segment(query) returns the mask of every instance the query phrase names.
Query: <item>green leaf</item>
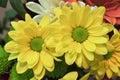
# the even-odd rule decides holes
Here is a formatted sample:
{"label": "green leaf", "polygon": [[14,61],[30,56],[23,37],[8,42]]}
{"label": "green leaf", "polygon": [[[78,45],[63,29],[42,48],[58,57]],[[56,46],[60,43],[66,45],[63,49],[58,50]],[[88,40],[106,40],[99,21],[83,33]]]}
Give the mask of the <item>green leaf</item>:
{"label": "green leaf", "polygon": [[0,0],[0,7],[4,7],[5,8],[7,4],[8,0]]}
{"label": "green leaf", "polygon": [[14,9],[24,18],[26,12],[22,3],[21,0],[10,0],[11,5],[13,8]]}
{"label": "green leaf", "polygon": [[14,17],[18,14],[17,13],[14,9],[11,9],[5,12],[5,17],[9,19],[11,19],[16,18]]}
{"label": "green leaf", "polygon": [[9,54],[5,52],[2,46],[0,44],[0,75],[5,73],[11,66],[12,61],[8,61]]}

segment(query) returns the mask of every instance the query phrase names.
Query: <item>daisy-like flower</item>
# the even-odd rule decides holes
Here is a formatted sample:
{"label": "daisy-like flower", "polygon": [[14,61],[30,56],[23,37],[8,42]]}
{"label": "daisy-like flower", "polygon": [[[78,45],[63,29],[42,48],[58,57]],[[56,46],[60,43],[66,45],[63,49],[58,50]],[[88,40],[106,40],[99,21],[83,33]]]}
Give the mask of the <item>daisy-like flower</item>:
{"label": "daisy-like flower", "polygon": [[53,71],[55,66],[54,65],[54,59],[52,55],[51,56],[51,51],[47,49],[45,44],[47,40],[46,39],[46,38],[49,33],[47,29],[50,28],[47,26],[51,26],[49,24],[50,20],[50,16],[48,15],[44,16],[40,23],[38,24],[28,15],[30,14],[26,14],[25,19],[25,21],[11,22],[12,26],[13,26],[14,30],[13,30],[8,33],[9,35],[12,39],[12,41],[8,42],[5,46],[5,50],[10,53],[9,60],[17,59],[17,65],[16,69],[18,73],[23,73],[28,69],[33,69],[34,74],[34,78],[39,80],[42,79],[45,74],[46,68],[49,71]]}
{"label": "daisy-like flower", "polygon": [[38,0],[40,4],[34,2],[30,2],[26,3],[26,7],[30,10],[38,14],[39,15],[34,16],[33,19],[35,19],[38,23],[44,15],[49,14],[50,14],[50,15],[53,19],[54,15],[53,10],[54,8],[59,6],[60,1],[63,1],[61,0]]}
{"label": "daisy-like flower", "polygon": [[[84,68],[88,68],[86,61],[86,59],[89,61],[93,61],[94,59],[94,53],[96,52],[96,48],[100,50],[102,50],[102,52],[100,51],[96,54],[102,55],[106,54],[107,50],[103,44],[104,44],[109,40],[105,36],[111,29],[112,31],[113,26],[110,24],[103,23],[103,17],[105,10],[105,8],[104,7],[100,7],[93,10],[90,9],[90,6],[81,6],[76,3],[72,3],[72,9],[66,6],[64,6],[60,9],[57,8],[54,10],[56,15],[57,16],[61,26],[55,29],[54,28],[52,32],[56,32],[55,34],[51,36],[51,38],[48,43],[45,44],[47,45],[56,47],[55,48],[56,52],[62,55],[65,53],[65,60],[68,65],[70,65],[74,63],[75,62],[79,67],[83,66]],[[51,42],[52,44],[52,45],[50,44]],[[106,52],[106,53],[102,53],[105,52]]]}
{"label": "daisy-like flower", "polygon": [[62,78],[58,80],[77,80],[78,74],[76,71],[73,71],[68,73]]}
{"label": "daisy-like flower", "polygon": [[87,74],[83,77],[85,78],[80,80],[87,80],[87,78],[88,78],[90,74],[92,74],[96,76],[97,80],[102,80],[102,79],[105,75],[105,73],[108,78],[113,78],[116,74],[116,76],[120,76],[120,36],[119,32],[115,29],[114,30],[114,34],[111,38],[106,45],[107,49],[108,49],[108,53],[106,55],[102,56],[96,56],[95,60],[91,63],[91,66],[90,73]]}

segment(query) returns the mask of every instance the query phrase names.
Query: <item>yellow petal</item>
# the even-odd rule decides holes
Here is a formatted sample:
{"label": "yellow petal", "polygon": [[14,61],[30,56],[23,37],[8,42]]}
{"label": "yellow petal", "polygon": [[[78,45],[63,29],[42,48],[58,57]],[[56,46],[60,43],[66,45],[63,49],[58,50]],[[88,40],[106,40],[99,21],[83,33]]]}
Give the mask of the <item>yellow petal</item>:
{"label": "yellow petal", "polygon": [[[25,24],[27,24],[25,22],[21,20],[22,21],[15,22],[11,22],[12,27],[13,27],[15,30],[20,31],[24,29],[25,26],[26,28]],[[22,25],[22,29],[21,27]]]}
{"label": "yellow petal", "polygon": [[25,34],[28,36],[30,37],[28,38],[38,37],[37,34],[37,30],[38,30],[36,26],[35,25],[31,25],[33,26],[30,26],[24,29]]}
{"label": "yellow petal", "polygon": [[78,80],[88,80],[88,79],[90,75],[90,73],[85,74],[81,79]]}
{"label": "yellow petal", "polygon": [[96,48],[96,45],[93,43],[87,40],[84,42],[83,43],[83,47],[84,45],[85,49],[91,52],[94,52]]}
{"label": "yellow petal", "polygon": [[101,76],[105,74],[105,69],[101,67],[97,72],[99,73],[97,74]]}
{"label": "yellow petal", "polygon": [[[8,33],[11,38],[18,43],[24,45],[30,42],[30,39],[22,32],[15,31],[11,31]],[[23,36],[20,36],[21,35]]]}
{"label": "yellow petal", "polygon": [[16,71],[19,73],[24,73],[28,68],[27,63],[22,63],[18,62],[16,67]]}
{"label": "yellow petal", "polygon": [[6,52],[13,53],[18,53],[18,44],[16,42],[12,41],[11,41],[7,43],[4,48]]}
{"label": "yellow petal", "polygon": [[107,41],[106,46],[108,50],[108,52],[112,52],[114,49],[114,45],[113,47],[112,43],[108,42]]}
{"label": "yellow petal", "polygon": [[67,52],[68,49],[66,48],[69,47],[65,44],[61,42],[60,44],[59,42],[55,49],[55,51],[61,55],[61,56],[66,52]]}
{"label": "yellow petal", "polygon": [[116,73],[119,71],[118,66],[113,63],[114,62],[109,61],[109,66],[112,71]]}
{"label": "yellow petal", "polygon": [[106,69],[106,74],[108,78],[111,78],[112,76],[112,71],[110,69]]}
{"label": "yellow petal", "polygon": [[38,80],[34,77],[33,77],[29,80]]}
{"label": "yellow petal", "polygon": [[94,53],[92,52],[87,51],[83,46],[82,51],[83,53],[88,60],[93,61],[94,59]]}
{"label": "yellow petal", "polygon": [[84,69],[88,69],[89,67],[85,57],[84,56],[82,57],[83,59],[82,65]]}
{"label": "yellow petal", "polygon": [[26,57],[27,63],[29,68],[32,68],[38,63],[39,59],[39,53],[34,51],[31,51],[26,54],[30,54]]}
{"label": "yellow petal", "polygon": [[17,58],[19,54],[20,53],[16,53],[14,54],[10,54],[8,60],[12,60]]}
{"label": "yellow petal", "polygon": [[75,53],[66,53],[65,56],[65,60],[68,65],[72,65],[75,61],[77,56],[77,53],[73,52]]}
{"label": "yellow petal", "polygon": [[35,77],[37,80],[41,80],[44,76],[46,71],[45,70],[44,68],[43,68],[41,73],[39,75],[35,75]]}
{"label": "yellow petal", "polygon": [[97,44],[103,44],[107,42],[109,40],[107,38],[103,37],[97,37],[89,36],[88,39],[90,41]]}
{"label": "yellow petal", "polygon": [[[40,59],[39,59],[38,63],[36,64],[36,66],[34,66],[33,70],[35,75],[39,75],[42,71],[43,70],[43,65]],[[40,57],[39,57],[40,58]]]}
{"label": "yellow petal", "polygon": [[54,69],[54,62],[53,58],[49,53],[43,51],[40,53],[40,57],[42,64],[45,65],[43,66],[49,70],[47,71],[53,71]]}
{"label": "yellow petal", "polygon": [[82,61],[82,55],[80,54],[78,54],[76,59],[75,62],[76,63],[78,67],[82,67],[82,63],[83,59]]}
{"label": "yellow petal", "polygon": [[59,79],[60,80],[77,80],[78,74],[76,71],[72,71],[74,72],[70,72],[66,74],[63,78]]}
{"label": "yellow petal", "polygon": [[29,14],[25,14],[25,21],[30,22],[32,21],[32,19],[30,15]]}
{"label": "yellow petal", "polygon": [[26,57],[27,59],[27,56],[29,56],[28,52],[29,54],[29,51],[25,52],[27,51],[20,53],[17,59],[19,62],[25,63],[27,61]]}
{"label": "yellow petal", "polygon": [[75,46],[75,50],[77,53],[81,53],[81,48],[82,48],[80,43],[76,43]]}
{"label": "yellow petal", "polygon": [[108,50],[107,52],[107,49],[105,45],[97,45],[95,53],[100,55],[104,55],[107,54]]}
{"label": "yellow petal", "polygon": [[[99,30],[95,30],[97,31],[90,34],[92,36],[99,36],[106,35],[109,31],[109,29],[105,27],[100,27],[100,29]],[[93,31],[92,29],[91,31]]]}
{"label": "yellow petal", "polygon": [[55,7],[54,12],[57,18],[59,18],[62,12],[60,8],[58,8],[60,7],[56,8]]}
{"label": "yellow petal", "polygon": [[43,18],[41,20],[39,25],[41,25],[41,27],[45,27],[46,25],[50,23],[50,15],[46,14],[48,15],[43,16]]}

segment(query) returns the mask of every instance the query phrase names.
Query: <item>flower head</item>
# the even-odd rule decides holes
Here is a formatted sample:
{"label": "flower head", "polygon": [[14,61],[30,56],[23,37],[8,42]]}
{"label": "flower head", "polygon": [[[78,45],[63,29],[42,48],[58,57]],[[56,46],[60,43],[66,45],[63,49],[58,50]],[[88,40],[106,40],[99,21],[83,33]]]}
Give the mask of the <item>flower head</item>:
{"label": "flower head", "polygon": [[[96,48],[99,49],[103,50],[102,51],[107,53],[107,50],[103,44],[104,44],[109,40],[105,36],[111,29],[112,31],[113,26],[109,24],[106,24],[102,22],[103,20],[103,16],[105,9],[104,7],[100,7],[95,9],[96,10],[91,10],[89,6],[81,6],[76,3],[72,3],[72,9],[66,6],[64,6],[60,9],[57,8],[54,10],[60,24],[60,25],[61,26],[54,29],[53,28],[53,32],[56,34],[52,35],[52,36],[49,43],[46,43],[46,45],[53,46],[55,47],[56,52],[62,55],[65,53],[65,60],[68,65],[70,65],[74,63],[75,62],[79,67],[83,66],[84,68],[88,68],[87,64],[86,59],[89,61],[93,61],[94,59],[94,53],[96,52]],[[97,54],[101,55],[105,55],[101,52],[97,53]],[[52,45],[50,44],[51,42],[53,43]]]}
{"label": "flower head", "polygon": [[90,5],[95,6],[93,5],[103,6],[107,9],[106,10],[105,14],[104,19],[113,24],[120,24],[120,12],[119,14],[120,10],[120,1],[118,0],[114,0],[110,1],[106,0],[86,0],[86,4],[87,3]]}
{"label": "flower head", "polygon": [[26,71],[28,69],[33,69],[34,74],[36,79],[40,80],[41,79],[42,79],[45,74],[46,68],[49,71],[53,71],[54,69],[54,59],[51,54],[51,52],[48,48],[47,49],[45,44],[47,40],[46,39],[46,38],[49,33],[47,29],[51,26],[49,24],[50,16],[48,15],[44,16],[40,23],[38,24],[27,14],[26,13],[25,20],[26,21],[11,22],[13,23],[11,23],[14,29],[8,33],[9,35],[12,39],[12,41],[8,42],[5,46],[5,50],[10,53],[9,60],[17,59],[17,65],[16,69],[18,73],[22,73]]}
{"label": "flower head", "polygon": [[108,53],[106,55],[100,56],[96,56],[95,60],[90,64],[91,66],[90,72],[91,73],[86,74],[87,76],[85,77],[88,77],[88,74],[90,75],[91,74],[95,75],[98,80],[101,80],[105,75],[106,73],[106,76],[110,79],[111,77],[112,79],[114,75],[120,76],[120,36],[119,32],[115,29],[114,30],[114,34],[108,42],[107,44],[106,42],[106,46],[108,50]]}

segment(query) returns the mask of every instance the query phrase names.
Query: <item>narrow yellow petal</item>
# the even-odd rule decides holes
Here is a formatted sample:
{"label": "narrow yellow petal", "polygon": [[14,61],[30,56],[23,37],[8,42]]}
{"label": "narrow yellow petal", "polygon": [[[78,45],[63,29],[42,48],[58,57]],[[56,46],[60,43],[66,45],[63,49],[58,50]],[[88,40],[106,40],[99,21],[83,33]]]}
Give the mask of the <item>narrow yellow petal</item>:
{"label": "narrow yellow petal", "polygon": [[65,60],[68,65],[72,65],[75,61],[77,56],[77,53],[73,52],[75,53],[66,53],[65,56]]}
{"label": "narrow yellow petal", "polygon": [[40,53],[40,57],[41,61],[45,68],[49,69],[49,71],[53,71],[54,69],[54,62],[53,58],[50,54],[43,51]]}
{"label": "narrow yellow petal", "polygon": [[114,62],[109,61],[109,66],[112,71],[116,73],[119,71],[118,66],[113,63]]}
{"label": "narrow yellow petal", "polygon": [[[43,68],[44,68],[42,63],[40,59],[39,59],[38,63],[34,66],[33,70],[35,75],[38,75],[42,72]],[[40,57],[39,56],[39,58],[40,58]]]}
{"label": "narrow yellow petal", "polygon": [[26,57],[27,63],[29,68],[32,68],[38,63],[39,59],[39,53],[34,51],[31,51],[26,54],[28,54],[30,55]]}
{"label": "narrow yellow petal", "polygon": [[82,61],[82,55],[80,54],[78,54],[76,59],[75,62],[76,63],[78,67],[82,67],[82,63],[83,59]]}
{"label": "narrow yellow petal", "polygon": [[89,67],[89,66],[85,57],[84,56],[83,54],[83,58],[82,56],[83,60],[82,65],[84,69],[88,69]]}
{"label": "narrow yellow petal", "polygon": [[107,52],[107,49],[105,45],[97,45],[95,53],[100,55],[104,55],[107,54],[108,50]]}
{"label": "narrow yellow petal", "polygon": [[76,71],[73,71],[68,73],[62,78],[58,80],[77,80],[78,74]]}
{"label": "narrow yellow petal", "polygon": [[50,15],[46,14],[48,15],[43,16],[43,18],[41,20],[39,25],[41,25],[41,27],[45,27],[46,25],[50,23]]}
{"label": "narrow yellow petal", "polygon": [[103,37],[97,37],[89,36],[88,39],[90,41],[97,44],[103,44],[107,42],[109,40],[107,38]]}
{"label": "narrow yellow petal", "polygon": [[9,52],[10,53],[18,53],[18,44],[16,42],[12,41],[8,42],[4,47],[5,51]]}
{"label": "narrow yellow petal", "polygon": [[85,49],[91,52],[94,52],[96,48],[96,45],[93,43],[87,40],[84,42],[83,43],[83,47],[84,45]]}
{"label": "narrow yellow petal", "polygon": [[41,73],[39,75],[35,75],[35,77],[37,80],[41,80],[44,76],[46,71],[45,70],[44,68],[43,68]]}
{"label": "narrow yellow petal", "polygon": [[90,75],[90,73],[85,74],[81,79],[78,80],[88,80],[88,79]]}
{"label": "narrow yellow petal", "polygon": [[81,48],[82,48],[80,43],[76,43],[75,46],[75,50],[77,53],[81,53]]}
{"label": "narrow yellow petal", "polygon": [[112,76],[112,71],[110,69],[106,69],[106,74],[108,78],[111,78]]}
{"label": "narrow yellow petal", "polygon": [[24,73],[27,69],[28,71],[28,68],[27,63],[22,63],[18,62],[16,67],[16,71],[19,73]]}
{"label": "narrow yellow petal", "polygon": [[94,59],[94,53],[92,52],[87,51],[83,46],[82,51],[83,53],[88,60],[93,61]]}
{"label": "narrow yellow petal", "polygon": [[12,60],[18,58],[19,53],[14,53],[16,54],[10,54],[8,58],[8,60]]}

